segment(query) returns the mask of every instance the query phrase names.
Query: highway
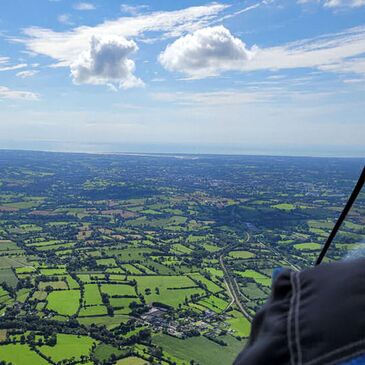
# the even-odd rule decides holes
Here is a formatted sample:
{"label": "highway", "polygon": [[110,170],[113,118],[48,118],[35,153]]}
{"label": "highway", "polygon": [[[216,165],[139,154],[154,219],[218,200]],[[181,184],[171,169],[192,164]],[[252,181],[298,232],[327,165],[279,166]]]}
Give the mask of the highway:
{"label": "highway", "polygon": [[[247,300],[249,299],[243,295],[240,291],[237,283],[234,277],[231,276],[224,262],[224,256],[233,250],[241,244],[239,243],[228,247],[223,250],[219,257],[219,261],[221,266],[224,273],[224,281],[232,300],[230,304],[227,308],[228,308],[235,302],[237,306],[244,316],[250,321],[252,320],[252,316],[250,314],[246,309],[244,305],[241,301],[240,296],[243,296]],[[248,242],[251,236],[247,233],[247,238],[245,242]]]}

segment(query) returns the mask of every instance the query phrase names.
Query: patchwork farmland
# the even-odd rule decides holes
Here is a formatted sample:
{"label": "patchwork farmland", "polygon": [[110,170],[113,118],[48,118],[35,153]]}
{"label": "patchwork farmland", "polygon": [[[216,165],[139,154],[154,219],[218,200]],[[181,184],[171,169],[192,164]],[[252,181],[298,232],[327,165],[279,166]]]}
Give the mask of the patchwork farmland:
{"label": "patchwork farmland", "polygon": [[[277,267],[302,268],[312,264],[331,228],[361,166],[360,160],[311,159],[222,156],[138,156],[59,154],[28,152],[0,151],[0,361],[14,365],[31,364],[110,364],[133,365],[151,364],[206,365],[230,363],[247,341],[252,318],[270,294],[272,270]],[[329,255],[329,260],[341,259],[349,250],[362,249],[364,232],[364,196],[362,196],[344,225]]]}

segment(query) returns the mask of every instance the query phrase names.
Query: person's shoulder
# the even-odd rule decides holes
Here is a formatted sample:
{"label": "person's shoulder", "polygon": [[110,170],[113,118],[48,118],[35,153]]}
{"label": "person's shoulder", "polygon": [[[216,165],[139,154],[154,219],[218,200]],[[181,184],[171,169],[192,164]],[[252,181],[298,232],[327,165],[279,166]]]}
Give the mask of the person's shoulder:
{"label": "person's shoulder", "polygon": [[338,364],[354,357],[365,354],[365,258],[355,260],[324,264],[298,272],[287,270],[280,272],[273,282],[272,293],[266,304],[258,313],[253,321],[251,334],[248,344],[236,360],[235,365],[295,364],[318,365],[327,365]]}

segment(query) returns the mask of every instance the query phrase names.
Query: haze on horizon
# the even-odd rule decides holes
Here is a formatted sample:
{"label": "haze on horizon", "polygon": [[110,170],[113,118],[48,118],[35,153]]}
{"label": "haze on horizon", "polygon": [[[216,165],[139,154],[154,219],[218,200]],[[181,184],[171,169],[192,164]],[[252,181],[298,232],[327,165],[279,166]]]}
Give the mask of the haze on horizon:
{"label": "haze on horizon", "polygon": [[348,156],[365,157],[364,93],[365,89],[365,0],[331,0],[193,1],[159,1],[154,4],[133,1],[97,0],[84,2],[60,0],[2,1],[0,5],[0,148],[90,152],[156,152]]}

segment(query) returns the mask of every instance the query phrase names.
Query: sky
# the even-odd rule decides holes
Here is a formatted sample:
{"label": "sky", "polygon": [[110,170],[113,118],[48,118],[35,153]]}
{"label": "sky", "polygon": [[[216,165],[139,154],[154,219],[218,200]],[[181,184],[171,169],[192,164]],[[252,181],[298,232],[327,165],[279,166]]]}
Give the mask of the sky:
{"label": "sky", "polygon": [[98,152],[150,152],[305,155],[365,157],[365,0],[301,0],[223,1],[161,0],[151,2],[104,0],[81,2],[70,0],[0,0],[0,148]]}

